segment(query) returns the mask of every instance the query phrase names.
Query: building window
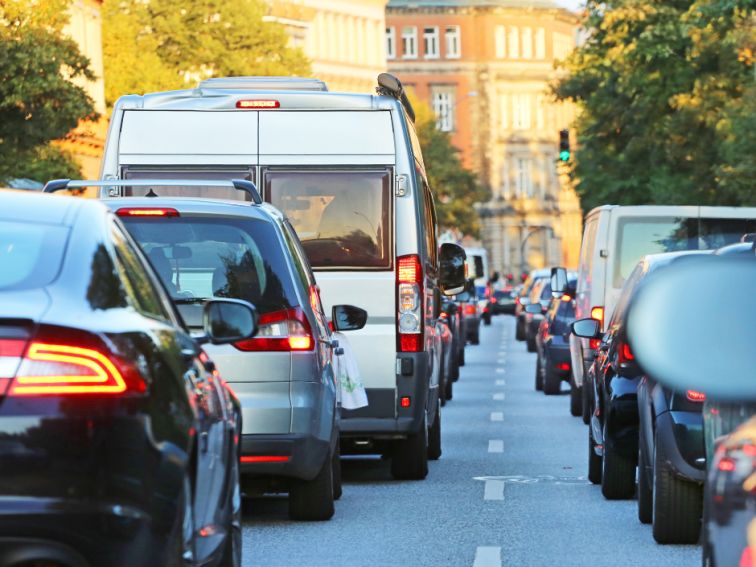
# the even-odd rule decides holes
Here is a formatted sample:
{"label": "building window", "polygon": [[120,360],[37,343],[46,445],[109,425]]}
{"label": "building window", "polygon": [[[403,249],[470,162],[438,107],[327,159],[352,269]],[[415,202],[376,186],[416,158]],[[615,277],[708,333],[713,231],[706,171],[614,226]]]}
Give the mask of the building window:
{"label": "building window", "polygon": [[412,59],[417,58],[417,27],[402,27],[403,53],[403,58],[408,59]]}
{"label": "building window", "polygon": [[572,39],[570,35],[555,32],[553,35],[553,41],[554,59],[564,59],[568,56],[572,49]]}
{"label": "building window", "polygon": [[508,112],[508,98],[506,94],[501,94],[499,99],[500,113],[500,127],[501,131],[505,131],[509,129]]}
{"label": "building window", "polygon": [[426,27],[424,30],[424,46],[425,52],[424,54],[425,58],[439,58],[439,31],[438,27]]}
{"label": "building window", "polygon": [[516,158],[516,189],[521,199],[522,198],[533,198],[533,190],[531,170],[531,160],[528,158]]}
{"label": "building window", "polygon": [[523,28],[521,37],[522,39],[522,58],[528,59],[532,59],[533,57],[532,31],[530,27]]}
{"label": "building window", "polygon": [[545,32],[544,28],[537,28],[535,34],[535,59],[545,59]]}
{"label": "building window", "polygon": [[446,58],[460,58],[461,54],[461,41],[460,26],[446,26],[445,36]]}
{"label": "building window", "polygon": [[394,59],[396,55],[396,44],[395,27],[386,27],[386,55],[387,59]]}
{"label": "building window", "polygon": [[530,115],[530,94],[515,94],[513,101],[513,108],[514,130],[529,130],[531,126]]}
{"label": "building window", "polygon": [[509,58],[519,58],[519,47],[518,28],[514,27],[510,27],[508,36],[509,50]]}
{"label": "building window", "polygon": [[437,86],[431,85],[431,106],[438,120],[437,127],[440,131],[449,132],[455,130],[455,102],[456,86]]}
{"label": "building window", "polygon": [[494,29],[495,47],[495,57],[498,59],[502,59],[506,57],[506,30],[504,26],[497,25]]}

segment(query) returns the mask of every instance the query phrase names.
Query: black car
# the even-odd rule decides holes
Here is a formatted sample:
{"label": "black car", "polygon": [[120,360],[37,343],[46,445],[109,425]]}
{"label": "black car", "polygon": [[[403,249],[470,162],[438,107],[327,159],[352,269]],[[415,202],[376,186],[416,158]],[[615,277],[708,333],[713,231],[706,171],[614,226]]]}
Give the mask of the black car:
{"label": "black car", "polygon": [[516,302],[515,304],[516,294],[510,290],[494,290],[489,298],[490,304],[490,311],[491,315],[508,314],[515,314]]}
{"label": "black car", "polygon": [[531,312],[526,309],[525,314],[525,333],[527,349],[528,352],[537,352],[536,339],[536,335],[544,316],[544,314],[551,302],[552,298],[550,278],[545,278],[538,283],[533,289],[530,296],[530,304],[540,304],[542,309],[539,311]]}
{"label": "black car", "polygon": [[526,341],[526,315],[525,308],[530,302],[530,296],[533,288],[543,280],[551,278],[551,268],[544,268],[546,269],[535,270],[530,273],[515,299],[516,303],[515,307],[516,327],[515,339],[518,341]]}
{"label": "black car", "polygon": [[[572,323],[575,319],[574,299],[576,280],[569,280],[568,286],[561,297],[552,299],[547,311],[544,316],[536,336],[537,353],[536,374],[536,390],[543,390],[546,395],[554,395],[560,393],[561,382],[570,382],[571,368],[571,361],[569,339]],[[577,414],[572,407],[573,415],[580,415],[582,411],[581,406]],[[574,406],[574,399],[570,406]]]}
{"label": "black car", "polygon": [[444,301],[440,318],[450,331],[452,338],[451,342],[450,365],[447,375],[449,379],[444,383],[445,393],[444,401],[452,399],[453,393],[453,383],[459,379],[460,371],[459,373],[460,361],[464,362],[464,354],[465,342],[458,305],[451,301]]}
{"label": "black car", "polygon": [[224,299],[205,303],[204,333],[191,337],[152,268],[120,222],[102,203],[91,200],[7,191],[0,193],[0,394],[0,566],[42,565],[96,567],[241,565],[239,462],[240,408],[200,345],[248,339],[256,332],[257,313],[249,303]]}

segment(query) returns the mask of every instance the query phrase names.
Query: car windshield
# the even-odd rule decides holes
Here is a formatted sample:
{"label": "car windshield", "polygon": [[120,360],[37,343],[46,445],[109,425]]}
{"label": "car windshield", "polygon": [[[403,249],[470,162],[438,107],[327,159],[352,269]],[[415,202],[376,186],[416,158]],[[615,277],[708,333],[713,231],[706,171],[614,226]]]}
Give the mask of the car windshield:
{"label": "car windshield", "polygon": [[149,219],[126,217],[122,219],[129,231],[142,248],[190,326],[196,326],[203,300],[211,298],[229,298],[250,301],[262,315],[298,305],[291,277],[280,242],[272,223],[256,220],[221,218],[157,218]]}
{"label": "car windshield", "polygon": [[265,199],[284,212],[295,229],[310,262],[312,268],[366,268],[387,269],[391,268],[389,175],[387,171],[308,172],[298,171],[265,171]]}
{"label": "car windshield", "polygon": [[66,227],[4,221],[0,221],[0,282],[0,291],[8,291],[38,288],[49,284],[57,275],[61,265],[69,231]]}

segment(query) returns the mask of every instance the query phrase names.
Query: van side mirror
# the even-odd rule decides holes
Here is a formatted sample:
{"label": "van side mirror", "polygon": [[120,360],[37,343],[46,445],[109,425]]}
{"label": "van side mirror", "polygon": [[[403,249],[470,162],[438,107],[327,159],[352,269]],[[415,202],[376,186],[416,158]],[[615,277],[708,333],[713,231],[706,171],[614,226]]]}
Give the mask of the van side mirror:
{"label": "van side mirror", "polygon": [[551,291],[552,297],[557,298],[561,297],[567,287],[567,271],[563,268],[560,267],[551,269]]}
{"label": "van side mirror", "polygon": [[525,311],[526,313],[535,314],[541,314],[543,310],[541,304],[539,303],[532,303],[525,306]]}
{"label": "van side mirror", "polygon": [[358,307],[350,305],[337,305],[332,308],[332,322],[334,331],[348,331],[361,329],[366,325],[368,317],[367,311]]}
{"label": "van side mirror", "polygon": [[445,243],[440,247],[439,256],[440,263],[439,278],[439,286],[444,295],[449,296],[458,294],[465,290],[467,283],[465,277],[465,266],[466,254],[463,248],[457,244],[449,243]]}
{"label": "van side mirror", "polygon": [[595,319],[588,318],[578,320],[572,323],[571,328],[574,335],[581,338],[592,339],[598,339],[602,337],[601,322]]}
{"label": "van side mirror", "polygon": [[252,338],[258,332],[258,313],[254,306],[246,301],[229,299],[215,299],[205,302],[203,315],[205,336],[196,338],[200,343],[225,344],[234,343]]}

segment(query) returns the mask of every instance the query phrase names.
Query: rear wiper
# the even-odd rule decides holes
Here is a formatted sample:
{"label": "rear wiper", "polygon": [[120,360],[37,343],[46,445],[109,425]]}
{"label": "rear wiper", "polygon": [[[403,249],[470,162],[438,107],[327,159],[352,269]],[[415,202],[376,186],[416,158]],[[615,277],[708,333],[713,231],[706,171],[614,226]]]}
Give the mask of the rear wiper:
{"label": "rear wiper", "polygon": [[209,299],[207,298],[194,297],[194,298],[173,298],[174,303],[179,304],[190,304],[203,303]]}

